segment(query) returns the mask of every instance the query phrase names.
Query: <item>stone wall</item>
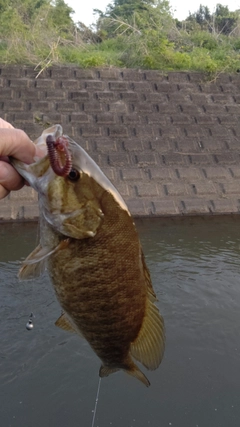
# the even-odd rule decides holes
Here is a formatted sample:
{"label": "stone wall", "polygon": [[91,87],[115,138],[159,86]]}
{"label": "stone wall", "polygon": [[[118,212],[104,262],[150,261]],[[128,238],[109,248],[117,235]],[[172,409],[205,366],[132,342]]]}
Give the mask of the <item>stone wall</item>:
{"label": "stone wall", "polygon": [[[32,139],[40,135],[42,129],[58,122],[63,126],[64,132],[81,144],[100,166],[122,195],[133,214],[139,216],[153,215],[157,216],[238,213],[240,209],[240,74],[232,75],[222,74],[212,82],[207,81],[205,75],[198,73],[184,73],[119,69],[82,69],[75,67],[55,67],[47,69],[36,79],[37,72],[31,67],[0,67],[0,116],[9,121],[16,127],[24,129]],[[25,188],[0,202],[0,219],[35,219],[38,215],[36,194],[29,188]]]}

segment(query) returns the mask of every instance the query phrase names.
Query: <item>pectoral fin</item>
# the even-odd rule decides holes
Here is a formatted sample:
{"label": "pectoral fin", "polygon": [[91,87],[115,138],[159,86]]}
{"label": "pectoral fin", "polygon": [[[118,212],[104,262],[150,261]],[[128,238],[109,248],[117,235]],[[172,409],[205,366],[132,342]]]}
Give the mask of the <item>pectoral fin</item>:
{"label": "pectoral fin", "polygon": [[26,259],[23,263],[18,275],[19,279],[22,280],[32,279],[33,278],[38,277],[44,272],[45,268],[45,262],[48,257],[59,250],[64,249],[69,243],[70,239],[65,239],[60,242],[55,248],[43,247],[39,244],[33,251]]}
{"label": "pectoral fin", "polygon": [[26,259],[23,263],[23,264],[18,274],[19,279],[21,280],[25,280],[30,279],[41,276],[45,269],[45,259],[49,251],[45,250],[48,248],[43,248],[39,244],[34,250]]}

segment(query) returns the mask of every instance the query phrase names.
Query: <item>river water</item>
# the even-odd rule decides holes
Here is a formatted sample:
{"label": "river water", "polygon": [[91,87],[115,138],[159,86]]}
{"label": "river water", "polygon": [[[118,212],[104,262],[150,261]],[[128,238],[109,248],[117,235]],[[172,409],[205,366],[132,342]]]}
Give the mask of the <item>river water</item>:
{"label": "river water", "polygon": [[[121,372],[102,379],[95,423],[95,427],[239,427],[240,421],[240,218],[219,218],[208,220],[203,218],[175,220],[152,219],[138,220],[137,225],[154,286],[159,300],[158,305],[164,317],[166,326],[166,349],[164,359],[158,370],[146,374],[151,382],[150,388],[146,388],[138,381]],[[50,284],[47,274],[36,280],[18,282],[17,275],[20,263],[36,245],[37,225],[31,224],[0,224],[0,321],[0,427],[91,427],[93,411],[98,383],[99,361],[86,342],[75,336],[53,326],[61,311]],[[32,311],[34,326],[33,331],[27,331],[25,326]]]}

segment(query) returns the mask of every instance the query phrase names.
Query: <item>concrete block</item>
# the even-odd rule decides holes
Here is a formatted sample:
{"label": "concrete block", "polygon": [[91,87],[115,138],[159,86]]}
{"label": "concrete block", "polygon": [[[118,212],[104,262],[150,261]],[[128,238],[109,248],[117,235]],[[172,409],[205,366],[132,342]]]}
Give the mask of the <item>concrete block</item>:
{"label": "concrete block", "polygon": [[159,186],[155,183],[142,183],[138,182],[136,186],[136,192],[137,196],[142,197],[157,197],[160,195],[164,196],[164,189]]}
{"label": "concrete block", "polygon": [[186,180],[190,182],[194,179],[198,179],[203,178],[204,175],[203,174],[201,170],[201,169],[193,167],[189,166],[191,167],[177,167],[176,172],[180,179]]}
{"label": "concrete block", "polygon": [[142,170],[138,168],[134,168],[130,167],[132,168],[121,168],[119,171],[121,179],[122,179],[125,181],[134,181],[138,182],[143,179],[144,175]]}
{"label": "concrete block", "polygon": [[166,182],[164,185],[165,190],[165,194],[168,196],[190,196],[191,194],[191,192],[190,187],[183,183],[179,182],[170,183]]}
{"label": "concrete block", "polygon": [[103,91],[105,88],[105,82],[97,80],[88,80],[90,81],[86,81],[85,85],[85,89],[88,91]]}
{"label": "concrete block", "polygon": [[179,208],[174,200],[170,200],[162,199],[160,200],[154,200],[153,204],[154,206],[154,214],[158,216],[167,216],[180,214]]}
{"label": "concrete block", "polygon": [[111,166],[117,166],[121,167],[129,165],[129,163],[130,163],[128,154],[124,153],[110,153],[108,157],[108,164]]}
{"label": "concrete block", "polygon": [[240,209],[239,202],[236,198],[232,199],[212,199],[211,201],[213,205],[214,209],[214,213],[219,214],[225,214],[238,213]]}
{"label": "concrete block", "polygon": [[209,213],[211,212],[210,208],[211,206],[209,200],[204,199],[190,198],[185,198],[177,205],[179,206],[179,210],[186,214],[191,215],[196,215]]}

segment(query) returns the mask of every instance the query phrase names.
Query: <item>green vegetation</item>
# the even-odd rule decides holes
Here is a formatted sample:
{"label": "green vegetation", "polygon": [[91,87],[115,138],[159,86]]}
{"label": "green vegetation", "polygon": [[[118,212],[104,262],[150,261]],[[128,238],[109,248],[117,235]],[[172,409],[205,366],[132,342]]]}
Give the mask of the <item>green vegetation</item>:
{"label": "green vegetation", "polygon": [[198,10],[194,14],[190,14],[186,20],[181,22],[172,17],[170,6],[168,0],[116,0],[107,7],[106,11],[94,10],[98,17],[96,26],[88,28],[82,22],[74,23],[73,18],[73,10],[62,0],[0,0],[0,63],[31,64],[36,66],[40,71],[53,64],[63,64],[74,63],[81,67],[112,66],[135,68],[160,69],[164,71],[175,70],[191,70],[206,71],[212,74],[224,71],[229,72],[240,69],[240,10],[230,12],[227,6],[217,4],[214,13],[210,13],[208,6],[200,5]]}

